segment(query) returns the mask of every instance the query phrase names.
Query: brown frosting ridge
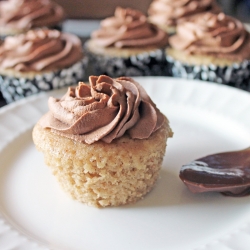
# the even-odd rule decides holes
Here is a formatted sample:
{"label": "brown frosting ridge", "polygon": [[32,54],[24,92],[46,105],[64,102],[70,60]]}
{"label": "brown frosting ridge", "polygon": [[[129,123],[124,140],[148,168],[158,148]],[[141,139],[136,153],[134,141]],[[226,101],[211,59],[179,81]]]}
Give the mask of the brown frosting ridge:
{"label": "brown frosting ridge", "polygon": [[89,76],[90,85],[80,82],[77,87],[70,87],[65,95],[60,99],[50,97],[48,102],[50,111],[40,119],[39,124],[44,128],[51,128],[52,131],[66,137],[89,144],[99,140],[109,143],[113,140],[122,136],[126,133],[133,139],[144,139],[148,137],[162,126],[164,122],[164,115],[160,112],[142,87],[134,79],[127,77],[121,77],[116,80],[104,75],[98,76]]}
{"label": "brown frosting ridge", "polygon": [[172,48],[183,51],[188,54],[212,55],[237,61],[241,61],[245,59],[250,59],[250,37],[243,24],[239,20],[221,13],[217,14],[207,13],[204,15],[197,15],[185,22],[181,23],[177,26],[177,34],[171,37],[169,42]]}
{"label": "brown frosting ridge", "polygon": [[76,35],[61,32],[56,30],[42,29],[35,30],[31,30],[24,34],[17,35],[12,37],[7,37],[0,47],[0,70],[6,70],[10,69],[19,72],[36,72],[52,70],[64,68],[73,64],[82,58],[82,45],[80,40]]}
{"label": "brown frosting ridge", "polygon": [[22,31],[37,27],[43,27],[45,26],[50,27],[59,23],[64,19],[64,11],[62,7],[55,3],[49,0],[10,0],[6,1],[0,1],[0,26],[9,27],[9,28]]}
{"label": "brown frosting ridge", "polygon": [[219,11],[219,8],[215,0],[160,0],[154,0],[149,7],[148,13],[151,21],[156,24],[159,25],[176,26],[179,21],[182,21],[183,18],[188,18],[188,17],[198,13],[210,11],[215,13]]}
{"label": "brown frosting ridge", "polygon": [[103,47],[107,47],[111,46],[119,48],[128,47],[139,47],[154,46],[161,47],[167,45],[168,39],[167,34],[152,24],[148,23],[147,18],[144,14],[139,11],[128,8],[125,9],[118,6],[115,11],[114,16],[105,19],[101,22],[101,26],[99,30],[95,31],[91,34],[91,38],[94,40],[97,45]]}

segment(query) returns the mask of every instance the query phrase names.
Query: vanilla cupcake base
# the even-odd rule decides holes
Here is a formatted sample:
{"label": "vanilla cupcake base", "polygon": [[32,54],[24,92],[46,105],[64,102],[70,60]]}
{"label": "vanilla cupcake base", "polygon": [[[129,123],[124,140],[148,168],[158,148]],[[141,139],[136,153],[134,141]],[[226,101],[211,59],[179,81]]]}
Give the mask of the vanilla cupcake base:
{"label": "vanilla cupcake base", "polygon": [[90,40],[85,43],[85,52],[88,56],[93,70],[93,75],[109,75],[110,77],[131,76],[161,76],[166,75],[166,65],[165,54],[164,49],[152,47],[144,48],[102,48],[98,47]]}
{"label": "vanilla cupcake base", "polygon": [[80,61],[67,68],[55,71],[36,73],[38,72],[20,73],[16,72],[12,70],[8,70],[0,71],[0,90],[6,102],[9,103],[40,92],[43,91],[47,91],[64,87],[72,85],[79,81],[83,81],[85,76],[88,62],[87,56]]}
{"label": "vanilla cupcake base", "polygon": [[167,68],[168,75],[187,79],[196,79],[218,83],[224,84],[248,91],[250,91],[250,60],[245,60],[242,62],[233,62],[229,60],[221,58],[212,57],[212,56],[187,55],[178,51],[168,49],[166,53]]}
{"label": "vanilla cupcake base", "polygon": [[138,139],[130,139],[127,135],[108,143],[99,141],[89,145],[84,143],[74,141],[56,134],[49,129],[44,129],[38,124],[34,127],[33,134],[33,140],[38,150],[44,153],[45,163],[49,166],[64,190],[71,195],[74,199],[92,206],[98,207],[115,206],[133,203],[143,198],[145,194],[149,192],[155,184],[159,174],[165,152],[167,138],[172,136],[172,132],[166,120],[163,127],[158,130],[147,139],[140,140]]}

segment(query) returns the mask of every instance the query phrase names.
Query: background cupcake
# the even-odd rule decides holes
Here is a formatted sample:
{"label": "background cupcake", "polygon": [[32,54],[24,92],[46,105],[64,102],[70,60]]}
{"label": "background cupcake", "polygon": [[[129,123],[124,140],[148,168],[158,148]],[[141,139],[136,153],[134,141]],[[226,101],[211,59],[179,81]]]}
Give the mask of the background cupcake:
{"label": "background cupcake", "polygon": [[64,11],[62,7],[52,1],[48,0],[9,0],[5,1],[0,1],[0,37],[4,37],[8,35],[13,35],[25,32],[33,28],[39,28],[43,27],[54,28],[60,28],[62,22],[64,18]]}
{"label": "background cupcake", "polygon": [[198,13],[212,12],[219,13],[219,8],[215,0],[153,0],[148,9],[149,21],[155,24],[170,34],[175,33],[177,23],[181,21],[183,18],[187,18]]}
{"label": "background cupcake", "polygon": [[219,14],[207,13],[204,15],[199,15],[192,18],[185,22],[181,23],[177,26],[177,33],[169,39],[170,46],[167,50],[167,60],[172,75],[178,77],[206,80],[225,84],[249,90],[250,64],[250,36],[243,25],[240,21],[222,13]]}
{"label": "background cupcake", "polygon": [[102,21],[100,29],[91,33],[91,39],[87,42],[85,47],[87,52],[91,59],[96,74],[106,74],[113,77],[117,77],[122,75],[127,76],[156,75],[163,75],[162,70],[166,67],[161,67],[164,63],[164,49],[168,42],[168,38],[166,33],[158,28],[154,25],[147,22],[147,17],[137,10],[118,8],[117,6],[114,17],[110,17]]}
{"label": "background cupcake", "polygon": [[87,61],[83,54],[81,41],[77,36],[70,34],[61,32],[57,30],[41,29],[36,30],[31,30],[24,34],[13,36],[8,36],[0,47],[0,89],[4,98],[8,103],[13,101],[41,91],[49,90],[73,84],[78,80],[82,80],[84,76]]}
{"label": "background cupcake", "polygon": [[99,207],[115,206],[132,203],[144,197],[144,195],[152,189],[158,177],[165,151],[167,138],[173,135],[167,119],[158,109],[141,86],[131,78],[123,77],[114,80],[107,76],[89,77],[90,86],[81,82],[77,88],[71,87],[61,99],[49,98],[49,105],[50,111],[41,118],[33,129],[33,140],[38,150],[43,152],[46,164],[50,167],[64,189],[75,199],[86,204]]}

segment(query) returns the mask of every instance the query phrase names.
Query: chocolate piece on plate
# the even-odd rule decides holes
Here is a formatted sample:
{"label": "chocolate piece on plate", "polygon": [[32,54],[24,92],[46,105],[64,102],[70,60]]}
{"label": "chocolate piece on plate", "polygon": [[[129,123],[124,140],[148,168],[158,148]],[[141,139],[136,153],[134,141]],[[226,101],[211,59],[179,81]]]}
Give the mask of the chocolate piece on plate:
{"label": "chocolate piece on plate", "polygon": [[188,164],[182,166],[180,173],[180,178],[186,185],[191,192],[196,193],[207,192],[209,191],[220,192],[225,195],[230,196],[243,196],[250,195],[250,147],[243,150],[237,151],[227,152],[210,155],[196,160]]}

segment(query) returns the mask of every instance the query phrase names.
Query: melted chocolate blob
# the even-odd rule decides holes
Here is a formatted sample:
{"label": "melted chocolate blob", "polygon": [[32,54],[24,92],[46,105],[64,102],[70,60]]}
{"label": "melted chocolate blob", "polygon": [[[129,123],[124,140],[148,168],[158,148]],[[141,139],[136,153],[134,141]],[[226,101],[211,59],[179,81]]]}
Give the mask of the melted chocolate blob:
{"label": "melted chocolate blob", "polygon": [[196,193],[207,192],[211,191],[220,192],[225,195],[230,196],[243,196],[250,195],[250,147],[243,150],[237,151],[227,152],[210,155],[196,160],[188,164],[182,166],[179,177],[186,185],[191,192]]}

